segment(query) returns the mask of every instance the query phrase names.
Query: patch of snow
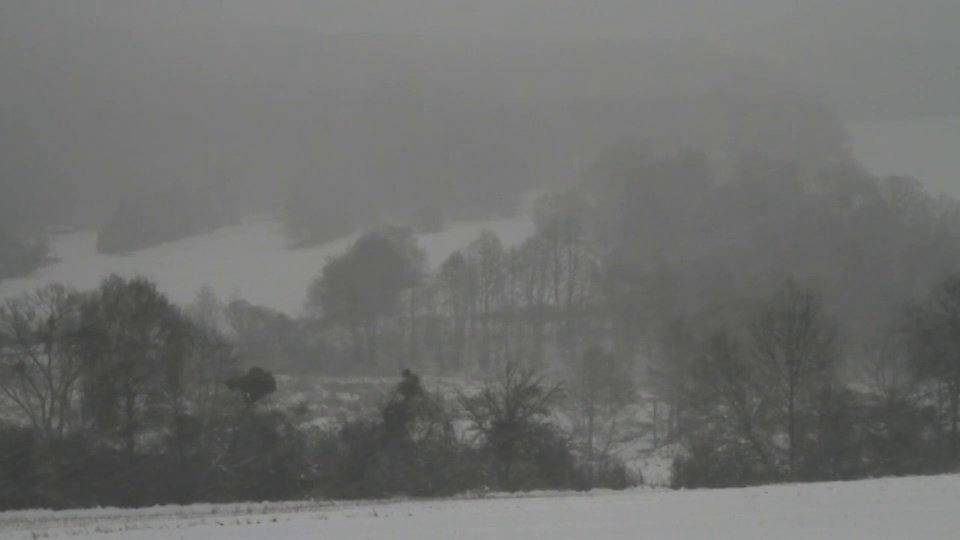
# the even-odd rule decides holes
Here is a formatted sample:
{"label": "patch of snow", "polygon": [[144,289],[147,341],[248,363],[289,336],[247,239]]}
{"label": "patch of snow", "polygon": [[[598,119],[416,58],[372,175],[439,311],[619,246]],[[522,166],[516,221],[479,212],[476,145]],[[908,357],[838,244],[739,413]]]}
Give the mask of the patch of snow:
{"label": "patch of snow", "polygon": [[336,398],[345,403],[356,403],[361,401],[361,396],[354,393],[341,392],[336,394]]}
{"label": "patch of snow", "polygon": [[744,489],[678,491],[639,489],[620,493],[604,491],[587,494],[537,493],[519,497],[493,497],[436,501],[371,502],[334,504],[315,502],[270,504],[202,505],[124,511],[112,509],[63,512],[36,511],[0,513],[0,539],[58,538],[95,539],[109,532],[113,538],[141,540],[183,539],[238,540],[261,538],[389,539],[444,540],[454,538],[516,540],[529,538],[619,540],[648,538],[759,540],[778,539],[956,539],[960,530],[960,515],[954,510],[960,491],[960,475],[889,479],[857,482],[770,486]]}

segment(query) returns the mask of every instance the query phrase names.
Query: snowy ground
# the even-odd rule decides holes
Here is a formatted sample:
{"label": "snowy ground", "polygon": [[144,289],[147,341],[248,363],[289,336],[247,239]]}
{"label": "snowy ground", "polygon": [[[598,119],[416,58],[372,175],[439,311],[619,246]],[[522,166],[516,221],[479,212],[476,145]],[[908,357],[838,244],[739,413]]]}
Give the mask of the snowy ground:
{"label": "snowy ground", "polygon": [[470,539],[631,540],[640,538],[663,539],[873,539],[960,539],[960,513],[955,511],[960,497],[960,476],[934,477],[878,480],[861,482],[774,486],[758,488],[705,491],[639,490],[621,493],[571,494],[541,494],[531,497],[464,500],[327,505],[314,503],[173,507],[134,511],[100,510],[81,512],[19,512],[0,514],[0,539],[70,538],[167,539],[240,540],[263,538],[466,540]]}
{"label": "snowy ground", "polygon": [[[60,261],[25,278],[0,281],[0,299],[18,295],[50,283],[57,282],[82,290],[95,288],[103,277],[113,273],[128,277],[143,275],[155,281],[174,302],[185,304],[191,302],[202,285],[209,285],[223,299],[236,295],[248,301],[294,315],[300,312],[310,284],[319,273],[327,258],[342,252],[356,237],[345,238],[310,249],[289,250],[279,223],[264,219],[250,219],[239,225],[144,250],[128,255],[101,255],[96,252],[96,232],[80,232],[54,237],[51,242],[53,254]],[[438,265],[455,250],[464,248],[485,229],[495,232],[506,246],[518,244],[532,234],[533,226],[529,216],[513,219],[479,222],[453,222],[445,232],[418,236],[419,243],[427,253],[431,265]]]}

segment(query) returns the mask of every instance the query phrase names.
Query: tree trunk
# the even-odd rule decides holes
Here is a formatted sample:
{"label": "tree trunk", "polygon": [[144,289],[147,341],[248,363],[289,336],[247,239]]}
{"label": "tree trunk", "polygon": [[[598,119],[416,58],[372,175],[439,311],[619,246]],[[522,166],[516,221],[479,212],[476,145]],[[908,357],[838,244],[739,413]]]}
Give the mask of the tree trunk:
{"label": "tree trunk", "polygon": [[794,478],[796,471],[796,445],[795,402],[795,397],[793,388],[791,388],[788,399],[788,454],[790,474]]}
{"label": "tree trunk", "polygon": [[375,369],[378,363],[378,349],[377,336],[378,330],[376,321],[371,321],[368,325],[366,330],[367,350],[367,359],[368,367]]}
{"label": "tree trunk", "polygon": [[594,458],[594,442],[595,416],[594,405],[591,403],[588,407],[587,443],[587,461],[592,466]]}
{"label": "tree trunk", "polygon": [[353,354],[354,370],[364,362],[363,353],[361,342],[361,328],[357,325],[353,325],[351,333]]}
{"label": "tree trunk", "polygon": [[796,410],[797,390],[800,385],[800,378],[799,369],[800,361],[790,355],[787,360],[787,394],[788,450],[789,472],[792,479],[796,476],[797,462],[797,437]]}
{"label": "tree trunk", "polygon": [[594,437],[595,411],[592,402],[589,408],[588,421],[587,446],[587,463],[589,468],[588,477],[588,488],[592,489],[594,486],[594,470],[595,466],[594,457]]}
{"label": "tree trunk", "polygon": [[654,398],[653,403],[653,437],[654,439],[653,444],[654,448],[659,448],[659,399]]}
{"label": "tree trunk", "polygon": [[418,335],[418,324],[417,313],[418,303],[417,288],[413,287],[410,292],[409,311],[409,337],[407,367],[413,368],[414,364],[420,360],[420,356]]}
{"label": "tree trunk", "polygon": [[461,367],[464,353],[466,338],[466,329],[462,316],[458,316],[454,323],[454,337],[453,350],[450,359],[451,367],[451,372],[455,373],[459,371]]}
{"label": "tree trunk", "polygon": [[950,413],[952,448],[955,453],[960,449],[960,434],[958,434],[958,422],[960,422],[960,381],[954,381],[949,386]]}
{"label": "tree trunk", "polygon": [[135,454],[136,424],[136,403],[136,396],[132,390],[128,389],[125,393],[125,401],[124,405],[125,419],[124,434],[127,457],[132,460]]}

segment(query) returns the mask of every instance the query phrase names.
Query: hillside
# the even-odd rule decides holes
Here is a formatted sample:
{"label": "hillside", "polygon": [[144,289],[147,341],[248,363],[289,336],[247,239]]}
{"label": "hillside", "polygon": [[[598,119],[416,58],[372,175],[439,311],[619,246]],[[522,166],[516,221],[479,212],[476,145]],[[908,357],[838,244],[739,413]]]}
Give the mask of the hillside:
{"label": "hillside", "polygon": [[[313,248],[289,250],[280,223],[263,218],[253,218],[234,226],[126,255],[103,255],[96,252],[96,232],[78,232],[57,236],[51,239],[51,252],[59,261],[25,278],[0,281],[0,299],[17,295],[55,281],[82,290],[96,287],[102,278],[112,273],[127,277],[142,275],[158,283],[161,290],[177,303],[190,303],[202,286],[209,285],[221,297],[228,298],[236,294],[248,301],[294,315],[300,312],[310,283],[319,273],[327,258],[344,250],[354,238],[348,237]],[[494,231],[507,246],[519,243],[532,232],[532,222],[528,217],[492,221],[452,222],[445,232],[418,236],[418,241],[427,253],[430,264],[436,266],[457,249],[462,249],[484,229]]]}

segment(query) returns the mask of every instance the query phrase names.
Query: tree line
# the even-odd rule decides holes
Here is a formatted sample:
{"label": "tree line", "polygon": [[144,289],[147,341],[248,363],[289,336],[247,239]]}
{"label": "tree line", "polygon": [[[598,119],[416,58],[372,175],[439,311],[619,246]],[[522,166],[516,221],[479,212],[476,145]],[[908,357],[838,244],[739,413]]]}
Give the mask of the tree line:
{"label": "tree line", "polygon": [[165,242],[175,241],[239,222],[239,214],[235,196],[226,181],[221,179],[191,186],[179,180],[161,182],[156,186],[149,186],[134,190],[121,200],[107,222],[102,224],[98,232],[96,248],[99,253],[113,254],[132,252],[152,247]]}
{"label": "tree line", "polygon": [[505,366],[480,389],[446,397],[429,391],[409,369],[373,417],[347,420],[330,430],[311,425],[305,406],[264,403],[278,388],[278,379],[266,368],[244,366],[238,342],[219,317],[225,313],[208,291],[189,307],[175,306],[147,279],[110,276],[96,290],[80,293],[55,284],[6,302],[0,309],[0,386],[4,415],[0,427],[0,508],[120,506],[306,498],[353,498],[403,495],[435,496],[487,490],[584,489],[598,485],[626,488],[637,480],[620,465],[608,465],[598,474],[577,455],[571,435],[557,424],[555,416],[567,390],[520,365]]}
{"label": "tree line", "polygon": [[[3,392],[28,429],[10,427],[4,469],[23,475],[5,504],[71,506],[326,496],[440,495],[487,489],[624,487],[640,479],[616,458],[615,446],[628,436],[674,452],[672,482],[678,487],[718,486],[952,471],[960,454],[960,369],[955,364],[960,286],[960,205],[951,199],[931,197],[912,179],[873,177],[851,162],[818,166],[750,159],[720,175],[709,155],[688,151],[665,155],[627,146],[604,153],[577,184],[542,197],[534,207],[535,233],[512,248],[487,231],[432,269],[412,230],[385,226],[363,233],[342,255],[329,259],[306,294],[304,315],[294,318],[238,299],[224,304],[207,291],[189,308],[174,306],[145,279],[107,278],[95,292],[77,293],[55,286],[7,303],[0,313]],[[395,374],[404,370],[488,382],[453,398],[430,393],[410,371],[374,417],[353,419],[325,432],[305,426],[303,409],[261,405],[278,384],[270,372],[369,375]]]}
{"label": "tree line", "polygon": [[305,318],[329,341],[331,365],[371,372],[408,364],[436,373],[477,375],[496,371],[499,366],[519,364],[549,371],[557,379],[582,381],[584,357],[597,366],[607,354],[615,360],[603,370],[618,370],[640,386],[626,401],[646,408],[653,444],[679,447],[672,481],[682,486],[724,486],[775,481],[829,479],[951,470],[957,462],[955,435],[960,400],[953,379],[950,316],[960,261],[960,203],[949,197],[931,195],[913,178],[873,176],[849,158],[829,162],[777,161],[747,154],[736,161],[687,150],[668,155],[625,144],[602,155],[577,184],[540,198],[535,208],[536,233],[526,241],[509,249],[488,231],[428,273],[410,232],[386,228],[363,235],[344,256],[330,260],[310,291]]}

